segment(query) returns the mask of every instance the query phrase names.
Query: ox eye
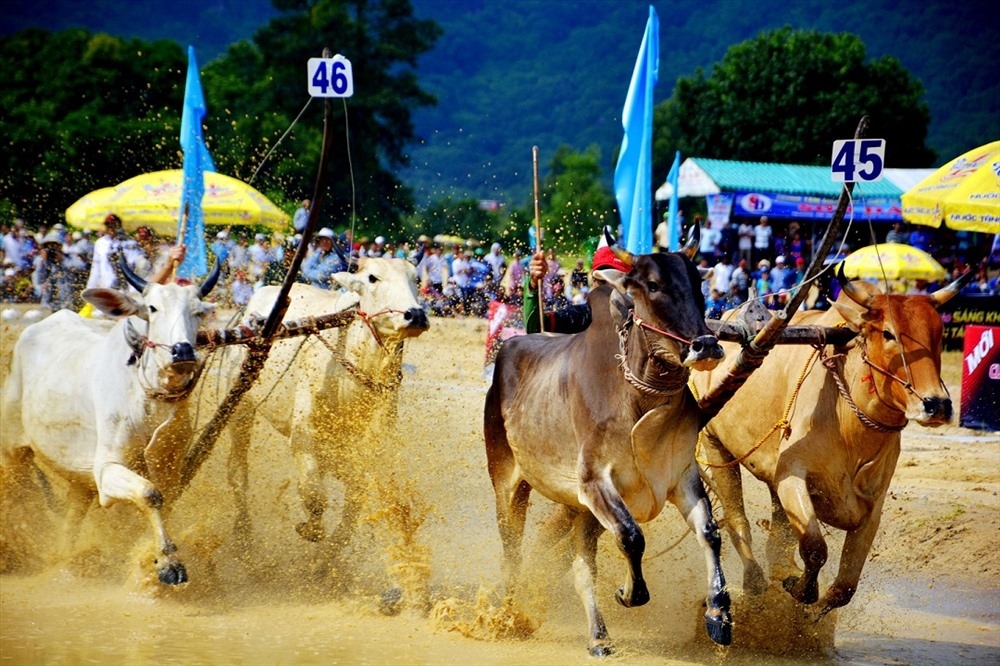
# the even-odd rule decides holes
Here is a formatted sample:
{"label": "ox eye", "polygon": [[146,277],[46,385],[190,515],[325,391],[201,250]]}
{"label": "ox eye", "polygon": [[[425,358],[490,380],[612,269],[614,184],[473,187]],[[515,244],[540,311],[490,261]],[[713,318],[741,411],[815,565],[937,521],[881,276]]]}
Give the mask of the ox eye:
{"label": "ox eye", "polygon": [[151,313],[155,313],[159,310],[154,306],[150,305],[148,307],[148,311]]}
{"label": "ox eye", "polygon": [[887,329],[886,329],[882,331],[884,339],[888,341],[895,341],[896,339],[892,332]]}
{"label": "ox eye", "polygon": [[378,282],[379,278],[372,274],[369,274],[368,279],[369,283],[373,284]]}
{"label": "ox eye", "polygon": [[647,284],[647,288],[650,293],[655,293],[661,290],[658,284],[654,282],[648,282]]}

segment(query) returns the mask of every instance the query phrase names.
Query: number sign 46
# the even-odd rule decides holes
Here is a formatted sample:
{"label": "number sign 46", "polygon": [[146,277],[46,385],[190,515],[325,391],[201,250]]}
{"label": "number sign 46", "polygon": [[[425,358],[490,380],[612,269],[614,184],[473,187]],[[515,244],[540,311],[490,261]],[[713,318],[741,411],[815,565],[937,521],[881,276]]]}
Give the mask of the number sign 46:
{"label": "number sign 46", "polygon": [[885,139],[865,139],[855,140],[836,140],[833,145],[831,173],[832,180],[838,182],[872,182],[880,180],[883,176],[885,143]]}
{"label": "number sign 46", "polygon": [[308,93],[314,97],[351,97],[353,93],[353,79],[351,62],[339,54],[330,59],[317,58],[309,58],[308,63]]}

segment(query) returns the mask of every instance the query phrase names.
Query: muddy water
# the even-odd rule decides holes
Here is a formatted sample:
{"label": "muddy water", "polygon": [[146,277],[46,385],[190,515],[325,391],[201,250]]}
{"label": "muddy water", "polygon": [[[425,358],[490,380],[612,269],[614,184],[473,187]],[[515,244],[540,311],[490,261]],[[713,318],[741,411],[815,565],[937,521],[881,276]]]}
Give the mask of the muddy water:
{"label": "muddy water", "polygon": [[[234,506],[226,484],[227,443],[224,438],[167,520],[192,581],[174,590],[150,581],[147,527],[130,505],[90,510],[69,557],[56,556],[47,539],[53,527],[30,498],[13,498],[5,485],[0,593],[0,664],[85,664],[561,664],[594,662],[586,655],[585,620],[569,576],[558,564],[558,554],[532,551],[533,536],[551,506],[536,495],[529,517],[527,580],[514,608],[501,607],[495,593],[501,554],[482,442],[481,413],[486,387],[482,374],[484,328],[481,323],[435,320],[431,331],[409,345],[397,432],[386,431],[354,460],[368,491],[365,515],[345,559],[334,559],[326,546],[302,541],[293,528],[305,517],[298,500],[289,446],[265,426],[257,432],[251,451],[253,533],[247,538],[233,533]],[[606,537],[600,543],[598,594],[620,660],[633,664],[996,664],[1000,659],[1000,601],[995,580],[979,591],[907,575],[884,556],[870,562],[852,605],[821,620],[788,605],[785,593],[771,590],[762,602],[739,595],[741,568],[730,547],[724,548],[724,567],[734,589],[735,645],[724,650],[704,640],[700,603],[705,591],[703,558],[676,511],[669,507],[647,528],[646,573],[653,599],[645,608],[618,608],[612,595],[623,574],[623,563]],[[331,479],[328,527],[335,524],[343,486]],[[752,520],[764,517],[764,497],[751,495]],[[385,604],[387,590],[404,589],[401,603]],[[839,550],[838,534],[830,534],[831,554]]]}

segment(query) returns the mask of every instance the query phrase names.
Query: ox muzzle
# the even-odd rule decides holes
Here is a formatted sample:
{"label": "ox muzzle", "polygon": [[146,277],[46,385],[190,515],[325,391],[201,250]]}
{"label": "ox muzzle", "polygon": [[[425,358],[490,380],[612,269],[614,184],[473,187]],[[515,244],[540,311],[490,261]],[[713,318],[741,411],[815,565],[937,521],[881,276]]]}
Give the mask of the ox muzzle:
{"label": "ox muzzle", "polygon": [[429,327],[429,320],[426,311],[420,307],[413,307],[404,312],[403,317],[406,322],[406,329],[414,331],[426,331]]}
{"label": "ox muzzle", "polygon": [[684,365],[700,371],[712,370],[724,359],[725,353],[717,338],[712,335],[703,335],[695,338],[691,343],[687,357],[684,361]]}
{"label": "ox muzzle", "polygon": [[948,423],[952,420],[953,412],[952,403],[949,397],[927,397],[922,399],[922,412],[918,415],[916,420],[922,425],[934,426],[941,425]]}

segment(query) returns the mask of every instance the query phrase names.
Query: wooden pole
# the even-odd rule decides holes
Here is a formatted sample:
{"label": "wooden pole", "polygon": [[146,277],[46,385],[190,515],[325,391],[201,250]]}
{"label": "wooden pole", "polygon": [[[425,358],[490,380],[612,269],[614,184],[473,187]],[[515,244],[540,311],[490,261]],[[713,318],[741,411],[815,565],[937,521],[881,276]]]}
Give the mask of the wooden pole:
{"label": "wooden pole", "polygon": [[[807,290],[804,286],[820,272],[825,258],[832,247],[847,209],[853,189],[853,183],[844,183],[837,208],[818,249],[814,248],[813,257],[800,286],[784,309],[775,313],[749,343],[745,344],[739,352],[728,373],[720,378],[699,401],[702,412],[702,424],[706,423],[721,410],[725,404],[745,382],[752,372],[760,366],[774,345],[778,343],[791,317],[805,299]],[[864,115],[858,124],[854,139],[862,139],[867,133],[870,118]]]}
{"label": "wooden pole", "polygon": [[[333,138],[331,129],[332,103],[329,98],[325,101],[323,141],[320,161],[309,218],[302,235],[302,239],[272,309],[259,337],[247,342],[248,354],[242,365],[239,377],[198,439],[187,452],[182,463],[181,478],[183,484],[187,484],[207,458],[213,448],[214,444],[242,397],[254,384],[267,359],[277,331],[289,305],[289,292],[307,252],[307,248],[318,220]],[[322,54],[325,59],[333,57],[330,49],[324,48]]]}
{"label": "wooden pole", "polygon": [[[536,240],[536,251],[542,252],[542,235],[540,221],[540,206],[539,199],[540,195],[539,176],[539,149],[537,145],[532,147],[533,166],[534,211],[535,236]],[[540,331],[544,332],[544,298],[543,281],[539,281],[537,288],[538,290],[538,308],[540,327]]]}

